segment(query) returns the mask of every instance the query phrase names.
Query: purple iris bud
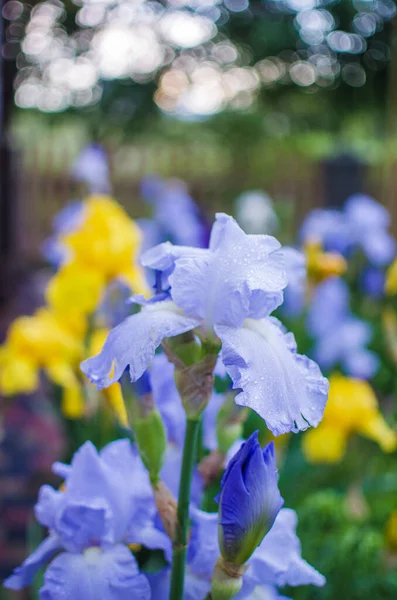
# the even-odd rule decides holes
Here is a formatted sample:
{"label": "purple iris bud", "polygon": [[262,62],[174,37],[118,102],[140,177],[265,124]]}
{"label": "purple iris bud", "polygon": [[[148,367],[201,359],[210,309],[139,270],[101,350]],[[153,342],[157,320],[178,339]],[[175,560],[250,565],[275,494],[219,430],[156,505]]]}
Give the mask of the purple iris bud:
{"label": "purple iris bud", "polygon": [[222,558],[231,563],[242,565],[247,561],[266,535],[270,530],[284,502],[278,490],[276,461],[273,441],[262,450],[258,441],[258,432],[254,432],[242,446],[229,463],[221,482],[221,492],[215,499],[219,504],[219,520],[218,537]]}
{"label": "purple iris bud", "polygon": [[120,378],[120,382],[124,400],[129,414],[130,421],[134,424],[135,420],[147,417],[155,408],[150,375],[147,369],[137,381],[132,381],[128,367]]}

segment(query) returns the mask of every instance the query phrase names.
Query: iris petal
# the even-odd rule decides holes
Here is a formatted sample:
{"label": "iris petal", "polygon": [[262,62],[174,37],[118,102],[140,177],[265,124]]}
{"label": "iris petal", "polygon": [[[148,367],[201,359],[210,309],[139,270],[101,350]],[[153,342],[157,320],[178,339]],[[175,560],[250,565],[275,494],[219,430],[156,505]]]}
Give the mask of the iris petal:
{"label": "iris petal", "polygon": [[12,575],[5,580],[3,584],[7,589],[18,590],[26,586],[31,584],[35,575],[40,568],[47,563],[47,562],[61,546],[59,538],[54,536],[50,536],[44,540],[30,556],[23,562],[21,566],[17,567]]}
{"label": "iris petal", "polygon": [[118,545],[106,552],[102,552],[99,548],[89,548],[84,555],[79,554],[63,553],[54,559],[45,573],[44,585],[40,591],[40,600],[74,600],[79,597],[85,600],[131,600],[150,600],[149,584],[145,576],[140,574],[135,559],[126,546]]}
{"label": "iris petal", "polygon": [[203,320],[208,327],[217,324],[240,326],[245,317],[259,318],[269,315],[282,301],[282,291],[288,283],[284,266],[284,259],[279,242],[271,236],[257,235],[246,235],[240,228],[234,219],[224,214],[218,214],[216,222],[213,227],[210,245],[210,252],[198,255],[180,257],[175,264],[175,268],[169,279],[172,288],[171,293],[176,304],[183,309],[186,315]]}
{"label": "iris petal", "polygon": [[254,554],[250,562],[250,568],[245,576],[256,579],[257,584],[273,585],[281,587],[288,585],[295,586],[311,584],[322,587],[325,583],[325,578],[319,573],[301,557],[301,543],[296,535],[297,517],[295,511],[288,509],[281,509],[272,529]]}
{"label": "iris petal", "polygon": [[218,326],[214,329],[222,342],[222,359],[233,382],[233,387],[243,389],[236,397],[237,404],[249,407],[257,412],[265,421],[270,430],[276,435],[291,431],[296,432],[304,430],[311,426],[316,426],[321,421],[327,398],[328,382],[321,374],[319,367],[307,357],[297,354],[295,341],[293,335],[284,333],[277,319],[269,318],[256,321],[247,318],[242,328]]}
{"label": "iris petal", "polygon": [[97,355],[82,362],[81,369],[91,380],[99,388],[107,387],[119,379],[127,367],[129,367],[131,378],[134,382],[141,377],[151,361],[157,348],[165,337],[172,337],[190,330],[197,326],[197,320],[183,316],[172,302],[164,301],[145,307],[138,313],[128,318],[110,332],[101,352]]}

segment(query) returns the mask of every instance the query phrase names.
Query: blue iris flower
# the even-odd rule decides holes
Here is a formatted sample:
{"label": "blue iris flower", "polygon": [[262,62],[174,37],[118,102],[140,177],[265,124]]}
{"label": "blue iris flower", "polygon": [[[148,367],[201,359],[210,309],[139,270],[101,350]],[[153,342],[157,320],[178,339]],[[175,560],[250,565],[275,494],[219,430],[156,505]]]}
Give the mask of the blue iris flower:
{"label": "blue iris flower", "polygon": [[[288,509],[281,509],[272,528],[247,562],[248,569],[243,576],[243,587],[236,597],[236,600],[263,598],[277,599],[281,598],[276,587],[308,585],[324,586],[325,578],[306,562],[302,559],[300,542],[296,534],[297,518],[295,511]],[[184,600],[204,600],[211,589],[211,579],[214,567],[219,555],[218,534],[218,513],[208,513],[194,508],[191,512],[192,526],[187,561]],[[168,600],[169,594],[171,568],[167,567],[153,575],[148,575],[153,599]]]}
{"label": "blue iris flower", "polygon": [[396,242],[388,231],[391,222],[391,218],[387,209],[378,203],[371,197],[363,194],[357,194],[350,197],[345,203],[344,210],[354,243],[359,247],[372,265],[380,267],[389,264],[393,259],[396,253]]}
{"label": "blue iris flower", "polygon": [[344,214],[340,211],[336,209],[325,209],[320,208],[310,211],[305,218],[300,230],[299,238],[302,243],[309,241],[317,241],[321,242],[324,250],[327,251],[338,252],[346,256],[352,248],[353,243],[352,241],[350,228]]}
{"label": "blue iris flower", "polygon": [[70,171],[73,178],[86,184],[90,194],[104,194],[106,195],[111,193],[110,174],[107,152],[99,143],[90,143],[81,151]]}
{"label": "blue iris flower", "polygon": [[379,365],[378,357],[366,347],[372,336],[372,328],[368,323],[357,318],[350,312],[349,301],[349,290],[347,285],[341,278],[331,278],[319,285],[314,293],[307,317],[307,327],[310,334],[315,340],[315,345],[313,351],[313,356],[323,369],[329,370],[338,365],[342,367],[346,374],[355,377],[365,379],[371,378],[377,372]]}
{"label": "blue iris flower", "polygon": [[259,235],[245,235],[233,218],[219,213],[212,229],[209,249],[175,246],[168,242],[151,249],[142,258],[143,264],[154,269],[169,272],[170,299],[144,305],[140,312],[128,318],[110,333],[100,354],[83,362],[81,368],[100,389],[119,379],[128,365],[132,380],[139,379],[152,360],[156,349],[165,339],[194,329],[203,337],[217,336],[222,343],[222,361],[236,388],[242,390],[236,397],[237,404],[250,407],[262,417],[275,435],[291,431],[297,432],[316,425],[321,421],[328,393],[328,382],[321,374],[319,367],[307,357],[297,354],[293,334],[285,332],[280,322],[269,314],[283,302],[283,290],[287,284],[284,256],[279,242],[271,236]]}
{"label": "blue iris flower", "polygon": [[276,461],[273,442],[267,445],[263,451],[258,442],[258,432],[254,432],[250,437],[240,448],[230,462],[222,478],[220,492],[216,499],[219,504],[219,541],[222,557],[229,562],[242,565],[246,562],[271,528],[283,504],[283,500],[278,489]]}
{"label": "blue iris flower", "polygon": [[[236,598],[240,600],[247,598],[264,598],[268,592],[270,600],[281,598],[276,588],[287,585],[296,586],[311,584],[321,587],[325,582],[325,578],[301,558],[301,546],[296,534],[297,518],[295,512],[289,509],[280,509],[282,501],[277,488],[275,463],[273,449],[271,445],[262,451],[254,434],[244,445],[231,460],[224,478],[221,495],[221,503],[225,501],[225,493],[231,494],[227,502],[235,504],[229,517],[235,521],[235,531],[238,532],[250,526],[258,512],[257,504],[264,508],[263,492],[265,495],[265,511],[268,517],[268,526],[273,525],[247,562],[247,570],[243,576],[243,587]],[[218,513],[206,513],[194,506],[190,506],[191,528],[187,558],[184,600],[204,600],[211,589],[211,580],[215,564],[219,556]],[[148,575],[153,599],[168,600],[170,584],[171,569],[168,565],[158,573]],[[241,476],[248,487],[244,490],[235,469],[240,469]],[[253,515],[249,515],[249,510],[253,510]],[[261,481],[255,481],[255,477]]]}
{"label": "blue iris flower", "polygon": [[300,233],[301,241],[316,240],[321,241],[325,250],[338,252],[348,257],[354,249],[360,249],[371,264],[378,267],[390,264],[396,253],[396,243],[388,230],[391,221],[389,211],[369,196],[362,194],[355,194],[346,200],[343,210],[329,209],[316,209],[310,212],[303,223]]}
{"label": "blue iris flower", "polygon": [[[146,202],[153,206],[153,219],[149,224],[146,220],[142,228],[153,245],[169,239],[176,244],[198,247],[206,247],[208,240],[208,229],[200,214],[197,204],[189,194],[183,181],[175,179],[165,181],[158,177],[148,176],[141,181],[141,193]],[[145,243],[145,248],[152,247]]]}
{"label": "blue iris flower", "polygon": [[40,596],[41,600],[57,600],[61,597],[70,600],[81,597],[85,600],[119,600],[133,597],[143,600],[150,600],[149,584],[145,576],[139,573],[138,565],[127,545],[131,543],[142,544],[151,549],[161,549],[169,553],[170,541],[164,532],[155,525],[157,514],[148,476],[135,449],[128,440],[119,440],[108,445],[99,454],[90,442],[85,443],[74,455],[71,465],[55,463],[53,470],[65,480],[65,491],[56,490],[46,484],[41,489],[35,511],[37,520],[49,530],[49,535],[13,574],[3,583],[7,588],[17,590],[29,585],[40,568],[53,558],[46,570]]}

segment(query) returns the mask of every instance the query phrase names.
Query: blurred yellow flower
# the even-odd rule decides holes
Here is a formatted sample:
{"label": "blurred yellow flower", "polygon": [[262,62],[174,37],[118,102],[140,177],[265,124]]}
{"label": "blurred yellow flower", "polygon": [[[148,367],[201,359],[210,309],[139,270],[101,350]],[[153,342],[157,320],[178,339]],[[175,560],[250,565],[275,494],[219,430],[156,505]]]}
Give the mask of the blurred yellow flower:
{"label": "blurred yellow flower", "polygon": [[322,246],[321,242],[315,241],[307,241],[304,246],[304,251],[306,255],[307,263],[307,270],[309,279],[315,283],[319,283],[331,276],[339,276],[345,273],[347,269],[347,263],[343,256],[337,253],[324,252]]}
{"label": "blurred yellow flower", "polygon": [[86,201],[84,211],[84,217],[81,224],[76,230],[61,237],[61,241],[71,252],[71,262],[85,268],[87,272],[91,270],[102,275],[106,284],[117,277],[130,285],[134,293],[147,293],[148,290],[143,271],[137,264],[137,258],[140,248],[142,237],[140,229],[117,202],[108,196],[90,196]]}
{"label": "blurred yellow flower", "polygon": [[75,263],[71,263],[62,266],[49,282],[46,291],[46,300],[48,305],[53,309],[55,313],[61,316],[70,323],[71,327],[76,328],[78,331],[86,327],[86,316],[93,313],[100,303],[106,284],[106,280],[102,272]]}
{"label": "blurred yellow flower", "polygon": [[76,375],[83,353],[83,340],[75,335],[61,319],[47,308],[41,308],[34,315],[17,318],[10,326],[5,344],[0,350],[0,393],[7,395],[13,395],[19,393],[31,393],[38,387],[40,370],[43,370],[52,381],[64,388],[65,397],[73,397],[74,407],[73,414],[82,410],[82,398],[78,393],[80,383]]}
{"label": "blurred yellow flower", "polygon": [[[107,286],[115,279],[123,280],[134,293],[149,294],[143,270],[136,264],[141,242],[141,231],[116,201],[107,196],[90,196],[85,202],[81,221],[74,231],[60,237],[61,243],[67,248],[69,260],[64,264],[49,282],[46,291],[47,307],[39,310],[32,316],[18,318],[10,326],[6,342],[0,349],[0,393],[7,395],[32,392],[37,389],[41,370],[52,381],[63,388],[62,411],[67,418],[79,418],[83,416],[86,408],[84,398],[94,390],[87,390],[91,385],[84,378],[79,368],[80,362],[85,358],[100,351],[107,333],[104,329],[94,330],[99,325],[90,318],[101,303]],[[114,384],[102,393],[123,425],[127,427],[128,419],[119,384]]]}
{"label": "blurred yellow flower", "polygon": [[78,317],[90,315],[99,305],[108,284],[115,279],[123,280],[134,293],[141,293],[148,295],[148,289],[143,270],[136,264],[141,241],[141,233],[138,227],[112,198],[105,196],[90,196],[85,203],[84,216],[79,227],[72,232],[61,237],[61,243],[69,249],[70,261],[63,265],[49,283],[46,292],[47,303],[54,311],[75,326],[82,327]]}
{"label": "blurred yellow flower", "polygon": [[387,295],[397,295],[397,259],[395,259],[388,269],[386,275],[385,291]]}
{"label": "blurred yellow flower", "polygon": [[[94,330],[89,336],[88,348],[85,348],[85,331],[79,336],[55,314],[46,308],[41,308],[34,315],[17,318],[10,326],[6,342],[0,349],[0,393],[6,396],[22,393],[32,393],[37,389],[41,370],[45,373],[49,380],[63,388],[61,408],[65,417],[75,419],[83,417],[85,412],[84,387],[89,386],[97,394],[96,388],[85,379],[79,369],[79,364],[84,358],[100,351],[108,333],[106,329]],[[119,384],[115,383],[102,392],[122,426],[128,427],[127,413]]]}
{"label": "blurred yellow flower", "polygon": [[339,374],[333,374],[330,378],[330,385],[329,396],[323,419],[319,426],[306,432],[303,438],[302,447],[307,460],[313,463],[335,463],[341,461],[344,455],[349,437],[354,434],[360,434],[378,443],[384,452],[393,452],[397,446],[397,435],[389,426],[384,419],[379,409],[376,397],[370,385],[364,381],[345,377]]}

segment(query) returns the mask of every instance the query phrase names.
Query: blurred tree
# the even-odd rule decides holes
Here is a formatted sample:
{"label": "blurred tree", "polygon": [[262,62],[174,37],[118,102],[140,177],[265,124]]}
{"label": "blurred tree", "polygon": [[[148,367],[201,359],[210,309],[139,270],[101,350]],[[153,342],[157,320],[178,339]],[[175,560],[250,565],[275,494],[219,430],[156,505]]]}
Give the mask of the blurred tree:
{"label": "blurred tree", "polygon": [[[16,18],[12,10],[7,44],[22,41],[22,50],[17,59],[19,71],[16,81],[16,104],[23,108],[36,108],[47,113],[84,111],[84,117],[91,125],[94,138],[108,129],[118,128],[131,136],[153,125],[153,120],[165,115],[187,120],[205,120],[212,116],[211,124],[221,135],[226,129],[228,140],[238,143],[263,136],[282,136],[295,131],[323,130],[335,132],[345,129],[347,120],[358,112],[370,118],[379,130],[385,119],[387,96],[387,67],[390,56],[390,24],[396,13],[394,0],[324,2],[311,0],[227,0],[204,3],[193,0],[175,4],[166,0],[140,3],[139,8],[121,0],[97,6],[82,1],[78,3],[44,0],[30,8],[27,4]],[[5,6],[19,4],[14,0],[9,0]]]}

